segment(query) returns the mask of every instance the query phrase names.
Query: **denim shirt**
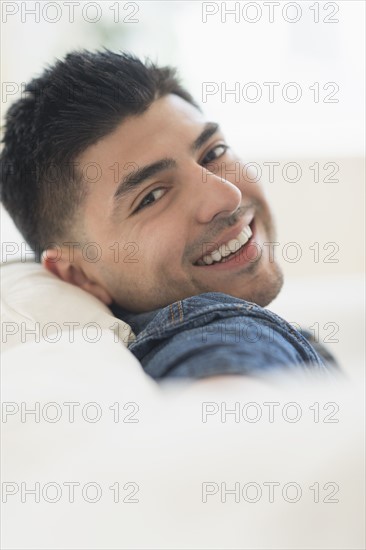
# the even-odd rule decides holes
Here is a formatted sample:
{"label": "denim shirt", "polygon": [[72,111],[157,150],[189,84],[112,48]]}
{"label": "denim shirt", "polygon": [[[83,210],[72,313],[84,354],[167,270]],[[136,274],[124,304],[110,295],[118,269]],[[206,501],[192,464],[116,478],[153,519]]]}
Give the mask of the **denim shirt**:
{"label": "denim shirt", "polygon": [[274,369],[299,369],[326,372],[337,367],[337,363],[329,352],[319,344],[318,351],[310,343],[311,333],[297,330],[276,314],[253,303],[218,292],[209,292],[181,300],[159,309],[144,313],[133,313],[123,310],[115,304],[111,308],[114,314],[130,325],[137,338],[129,345],[129,349],[141,363],[146,373],[157,380],[169,377],[182,378],[201,378],[212,375],[227,374],[263,374]]}

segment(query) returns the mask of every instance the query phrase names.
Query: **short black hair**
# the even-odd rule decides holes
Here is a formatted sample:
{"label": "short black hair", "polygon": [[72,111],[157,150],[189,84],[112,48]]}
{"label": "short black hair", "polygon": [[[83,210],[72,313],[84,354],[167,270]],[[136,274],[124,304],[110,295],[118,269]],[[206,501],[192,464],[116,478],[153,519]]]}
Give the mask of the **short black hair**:
{"label": "short black hair", "polygon": [[11,105],[6,115],[3,147],[0,158],[1,200],[28,244],[34,250],[36,261],[40,262],[42,252],[52,243],[60,244],[66,239],[80,242],[82,228],[76,215],[87,193],[87,187],[74,161],[84,150],[111,132],[128,116],[142,114],[156,99],[174,93],[198,108],[192,97],[182,86],[176,74],[176,69],[171,67],[159,67],[148,59],[143,62],[134,55],[124,52],[116,53],[106,49],[94,52],[84,50],[71,52],[65,58],[46,68],[42,74],[27,84],[21,98]]}

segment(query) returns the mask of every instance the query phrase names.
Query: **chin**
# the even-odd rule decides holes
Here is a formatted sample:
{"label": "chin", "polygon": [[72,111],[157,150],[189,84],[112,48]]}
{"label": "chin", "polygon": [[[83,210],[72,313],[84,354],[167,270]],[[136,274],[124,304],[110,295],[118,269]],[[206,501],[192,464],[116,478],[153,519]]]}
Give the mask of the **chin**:
{"label": "chin", "polygon": [[277,264],[272,264],[273,268],[271,271],[266,273],[261,276],[255,277],[252,281],[251,289],[243,287],[245,288],[236,296],[242,299],[256,304],[262,307],[268,306],[278,295],[282,288],[284,280],[283,272]]}

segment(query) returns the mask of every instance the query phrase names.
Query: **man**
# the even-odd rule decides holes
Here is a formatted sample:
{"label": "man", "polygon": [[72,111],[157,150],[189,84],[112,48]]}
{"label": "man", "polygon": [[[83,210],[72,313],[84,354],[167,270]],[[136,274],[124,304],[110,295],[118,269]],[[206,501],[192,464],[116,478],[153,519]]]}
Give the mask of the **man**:
{"label": "man", "polygon": [[[71,53],[28,84],[25,95],[8,110],[2,157],[2,200],[25,238],[35,251],[37,260],[64,281],[77,285],[101,300],[131,325],[138,338],[131,348],[152,377],[179,376],[197,377],[225,372],[241,373],[285,365],[314,365],[324,370],[324,363],[301,333],[264,308],[276,297],[283,283],[281,270],[271,255],[271,244],[275,239],[274,223],[269,207],[258,183],[245,179],[239,158],[229,147],[217,123],[207,120],[189,94],[180,84],[173,69],[142,62],[133,56],[106,51],[94,53],[84,51]],[[256,338],[247,335],[250,328],[255,329]]]}

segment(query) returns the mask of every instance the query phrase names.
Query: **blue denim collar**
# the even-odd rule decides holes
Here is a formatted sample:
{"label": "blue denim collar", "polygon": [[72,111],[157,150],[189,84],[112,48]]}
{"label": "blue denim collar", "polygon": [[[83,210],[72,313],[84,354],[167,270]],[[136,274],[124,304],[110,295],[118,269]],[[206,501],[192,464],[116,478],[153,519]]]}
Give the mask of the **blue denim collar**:
{"label": "blue denim collar", "polygon": [[115,317],[120,319],[130,325],[132,330],[136,336],[145,329],[148,324],[163,308],[159,308],[151,311],[138,313],[129,311],[123,308],[114,302],[108,306],[111,310]]}

